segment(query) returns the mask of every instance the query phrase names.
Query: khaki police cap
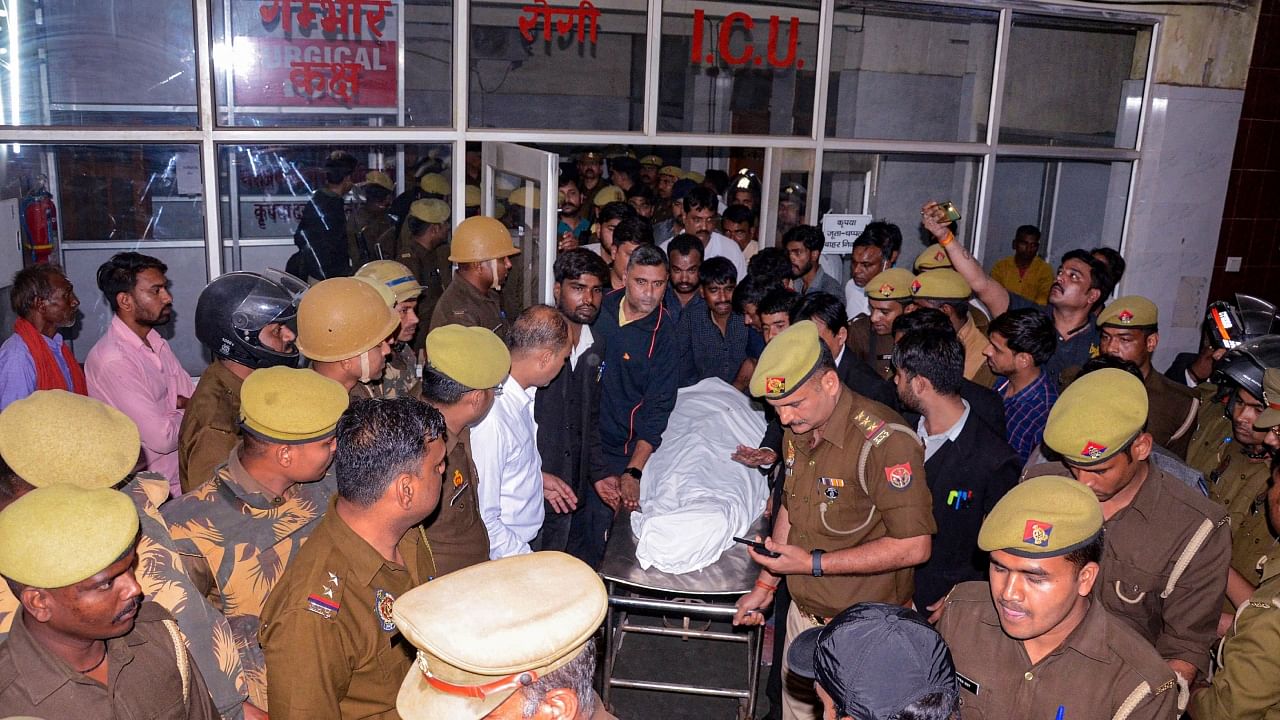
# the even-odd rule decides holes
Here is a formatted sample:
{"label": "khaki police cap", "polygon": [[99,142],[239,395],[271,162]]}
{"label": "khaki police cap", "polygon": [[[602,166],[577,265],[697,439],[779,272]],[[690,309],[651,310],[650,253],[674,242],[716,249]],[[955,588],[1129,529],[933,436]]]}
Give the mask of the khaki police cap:
{"label": "khaki police cap", "polygon": [[941,268],[936,270],[922,273],[915,278],[911,285],[912,297],[918,299],[944,301],[967,300],[971,297],[972,291],[969,285],[959,273],[949,268]]}
{"label": "khaki police cap", "polygon": [[398,261],[390,260],[376,260],[365,264],[355,273],[355,277],[372,281],[375,286],[380,286],[390,291],[393,295],[393,304],[412,299],[418,297],[424,289],[410,269]]}
{"label": "khaki police cap", "polygon": [[330,437],[335,431],[338,420],[349,404],[349,397],[342,385],[311,370],[278,366],[255,370],[244,380],[241,391],[241,426],[245,432],[272,443],[291,444],[309,443]]}
{"label": "khaki police cap", "polygon": [[122,492],[108,488],[89,489],[72,485],[54,485],[35,489],[15,501],[0,513],[0,574],[24,585],[39,588],[61,588],[90,578],[121,558],[133,544],[139,532],[139,516],[133,501]]}
{"label": "khaki police cap", "polygon": [[111,487],[121,482],[137,466],[141,446],[138,428],[132,420],[117,409],[95,399],[61,390],[43,390],[12,403],[0,413],[0,456],[21,479],[36,487],[67,484],[88,488]]}
{"label": "khaki police cap", "polygon": [[450,215],[450,207],[445,201],[434,198],[416,200],[411,204],[409,214],[413,217],[424,222],[435,224],[447,222]]}
{"label": "khaki police cap", "polygon": [[677,180],[683,179],[684,175],[684,171],[679,168],[678,166],[667,165],[660,168],[658,172],[659,175],[663,175],[671,177]]}
{"label": "khaki police cap", "polygon": [[692,181],[697,184],[703,183],[705,179],[705,175],[696,171],[688,171],[684,173],[684,178]]}
{"label": "khaki police cap", "polygon": [[813,374],[821,355],[821,341],[816,325],[807,319],[793,324],[773,339],[765,348],[750,381],[750,391],[753,396],[762,396],[767,399],[782,399],[794,392]]}
{"label": "khaki police cap", "polygon": [[433,329],[426,337],[427,364],[433,370],[471,389],[484,389],[496,387],[503,382],[510,370],[511,360],[508,348],[493,332],[485,328],[450,324]]}
{"label": "khaki police cap", "polygon": [[1010,490],[994,507],[983,522],[978,537],[978,547],[987,552],[1002,551],[1024,558],[1044,558],[1064,555],[1087,545],[1096,537],[1103,525],[1103,515],[1100,503],[1089,488],[1073,478],[1049,474],[1027,479]]}
{"label": "khaki police cap", "polygon": [[953,266],[945,250],[940,244],[934,243],[923,250],[916,258],[913,264],[913,269],[918,273],[945,268],[952,268]]}
{"label": "khaki police cap", "polygon": [[593,202],[596,207],[602,207],[611,202],[625,202],[625,195],[623,191],[616,186],[610,185],[599,190],[594,197]]}
{"label": "khaki police cap", "polygon": [[1064,390],[1050,412],[1043,435],[1044,444],[1062,457],[1067,464],[1085,467],[1101,463],[1127,448],[1140,433],[1147,422],[1148,410],[1148,396],[1143,383],[1130,373],[1120,369],[1104,368],[1081,376]]}
{"label": "khaki police cap", "polygon": [[1145,297],[1133,295],[1118,298],[1107,305],[1097,319],[1097,326],[1102,327],[1147,329],[1154,328],[1158,325],[1158,310],[1155,304]]}
{"label": "khaki police cap", "polygon": [[464,207],[479,207],[481,204],[481,189],[475,185],[466,185],[464,188]]}
{"label": "khaki police cap", "polygon": [[866,296],[872,300],[908,300],[912,297],[911,287],[916,277],[909,271],[904,268],[890,268],[878,274],[869,281],[864,289]]}
{"label": "khaki police cap", "polygon": [[663,159],[656,155],[647,155],[639,159],[639,164],[642,166],[657,167],[662,167],[664,163]]}
{"label": "khaki police cap", "polygon": [[580,153],[577,157],[577,162],[592,161],[598,162],[604,160],[604,154],[596,150],[591,150]]}
{"label": "khaki police cap", "polygon": [[508,202],[514,206],[532,209],[539,209],[541,203],[540,194],[534,186],[524,185],[511,191],[507,197]]}
{"label": "khaki police cap", "polygon": [[[1254,424],[1256,428],[1269,429],[1280,425],[1280,368],[1269,368],[1264,371],[1263,384],[1263,402],[1265,407],[1256,419]],[[0,414],[0,421],[4,416]]]}
{"label": "khaki police cap", "polygon": [[365,177],[365,184],[376,185],[390,191],[394,191],[394,181],[384,172],[375,170],[367,173]]}
{"label": "khaki police cap", "polygon": [[419,182],[420,189],[424,192],[431,194],[447,196],[451,194],[451,187],[449,181],[444,175],[437,173],[429,173],[422,176]]}
{"label": "khaki police cap", "polygon": [[311,361],[334,362],[354,358],[376,347],[395,331],[400,322],[398,314],[391,308],[395,298],[384,288],[380,289],[370,282],[352,277],[340,277],[323,280],[305,292],[298,306],[296,347]]}
{"label": "khaki police cap", "polygon": [[481,262],[493,259],[507,257],[520,253],[520,249],[515,247],[508,229],[499,220],[486,216],[473,216],[462,221],[454,231],[448,261],[455,263]]}
{"label": "khaki police cap", "polygon": [[480,720],[514,693],[564,666],[582,653],[607,614],[608,596],[600,577],[586,564],[562,552],[537,552],[486,562],[448,574],[398,597],[391,612],[397,628],[420,652],[404,681],[397,699],[397,709],[404,720]]}

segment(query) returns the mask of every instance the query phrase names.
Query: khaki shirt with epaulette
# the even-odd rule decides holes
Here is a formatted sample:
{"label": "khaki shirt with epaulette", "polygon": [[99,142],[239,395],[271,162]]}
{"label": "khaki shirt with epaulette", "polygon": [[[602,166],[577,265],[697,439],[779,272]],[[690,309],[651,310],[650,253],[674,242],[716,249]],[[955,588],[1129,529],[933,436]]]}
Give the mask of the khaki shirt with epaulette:
{"label": "khaki shirt with epaulette", "polygon": [[1188,709],[1196,720],[1280,720],[1280,558],[1268,564],[1263,580],[1246,605],[1239,610],[1221,648],[1211,687],[1195,694]]}
{"label": "khaki shirt with epaulette", "polygon": [[404,535],[397,548],[404,562],[403,566],[388,561],[343,521],[331,501],[318,527],[291,562],[265,604],[259,638],[266,658],[271,720],[304,720],[348,718],[400,719],[395,707],[400,686],[413,664],[416,650],[398,631],[390,614],[396,598],[428,580],[429,562],[420,534],[415,528]]}
{"label": "khaki shirt with epaulette", "polygon": [[471,453],[469,428],[457,433],[450,433],[446,443],[446,466],[443,474],[439,508],[421,524],[431,564],[430,575],[436,577],[489,560],[489,537],[478,508],[477,473]]}
{"label": "khaki shirt with epaulette", "polygon": [[461,277],[447,287],[431,314],[430,329],[434,330],[445,325],[456,324],[471,327],[481,327],[491,330],[501,338],[505,338],[506,324],[500,304],[500,294],[493,290],[481,291]]}
{"label": "khaki shirt with epaulette", "polygon": [[218,466],[225,462],[229,452],[239,441],[240,392],[243,381],[215,358],[203,373],[184,411],[179,438],[179,475],[183,492],[188,492],[211,478]]}
{"label": "khaki shirt with epaulette", "polygon": [[208,482],[165,505],[162,512],[192,578],[213,604],[227,616],[248,684],[251,703],[269,712],[265,663],[257,637],[263,605],[289,562],[318,525],[330,498],[336,491],[336,480],[332,473],[315,482],[294,484],[280,497],[262,487],[240,463],[238,444]]}
{"label": "khaki shirt with epaulette", "polygon": [[971,582],[958,585],[946,598],[946,607],[937,628],[949,647],[960,687],[963,720],[1154,720],[1177,719],[1177,685],[1171,669],[1147,641],[1097,603],[1092,601],[1082,620],[1059,647],[1032,665],[1022,642],[1004,633],[987,582]]}
{"label": "khaki shirt with epaulette", "polygon": [[1169,450],[1181,458],[1186,458],[1188,449],[1196,430],[1200,405],[1198,397],[1192,389],[1168,379],[1161,373],[1153,370],[1143,379],[1149,401],[1148,430],[1157,444]]}
{"label": "khaki shirt with epaulette", "polygon": [[[403,264],[409,268],[424,289],[419,298],[416,312],[424,325],[428,325],[435,307],[444,291],[452,282],[451,264],[448,260],[450,246],[445,243],[434,249],[430,249],[402,236],[398,259]],[[407,225],[404,232],[407,237]]]}
{"label": "khaki shirt with epaulette", "polygon": [[[901,417],[888,408],[841,387],[838,401],[815,446],[815,431],[797,434],[787,428],[783,438],[784,482],[783,501],[791,525],[786,542],[809,551],[816,549],[832,552],[855,547],[887,536],[900,539],[936,533],[931,494],[926,482],[922,447],[915,433],[904,427]],[[858,602],[883,602],[903,605],[910,601],[914,589],[912,568],[869,575],[789,575],[787,581],[793,600],[804,613],[827,619]],[[859,463],[864,447],[870,445],[865,463]]]}

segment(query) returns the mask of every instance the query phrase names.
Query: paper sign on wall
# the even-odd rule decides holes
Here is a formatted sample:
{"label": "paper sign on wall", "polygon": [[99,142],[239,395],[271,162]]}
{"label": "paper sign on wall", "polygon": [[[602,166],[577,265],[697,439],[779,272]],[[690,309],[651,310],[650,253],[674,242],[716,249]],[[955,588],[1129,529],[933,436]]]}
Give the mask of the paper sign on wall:
{"label": "paper sign on wall", "polygon": [[844,214],[828,213],[822,217],[822,227],[825,237],[825,242],[823,254],[851,255],[853,244],[863,231],[873,221],[873,216],[864,214]]}

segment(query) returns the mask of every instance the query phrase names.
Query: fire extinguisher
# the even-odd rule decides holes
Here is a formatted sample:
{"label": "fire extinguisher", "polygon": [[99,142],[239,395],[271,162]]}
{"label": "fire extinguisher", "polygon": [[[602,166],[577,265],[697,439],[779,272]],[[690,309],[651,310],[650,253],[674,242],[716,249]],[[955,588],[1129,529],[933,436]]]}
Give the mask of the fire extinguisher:
{"label": "fire extinguisher", "polygon": [[21,201],[22,222],[24,234],[24,245],[34,263],[40,264],[49,263],[54,247],[53,243],[57,235],[57,212],[51,195],[41,183]]}

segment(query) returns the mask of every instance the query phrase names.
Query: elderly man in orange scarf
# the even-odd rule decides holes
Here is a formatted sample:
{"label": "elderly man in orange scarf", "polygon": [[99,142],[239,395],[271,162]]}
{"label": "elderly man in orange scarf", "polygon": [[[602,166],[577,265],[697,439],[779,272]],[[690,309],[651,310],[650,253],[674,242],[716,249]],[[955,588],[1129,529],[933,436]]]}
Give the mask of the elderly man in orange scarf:
{"label": "elderly man in orange scarf", "polygon": [[62,389],[83,395],[87,394],[85,375],[58,330],[74,325],[77,318],[79,303],[71,283],[60,268],[50,265],[35,265],[18,272],[14,277],[10,294],[11,307],[18,318],[15,323],[13,335],[0,345],[0,410],[38,390]]}

